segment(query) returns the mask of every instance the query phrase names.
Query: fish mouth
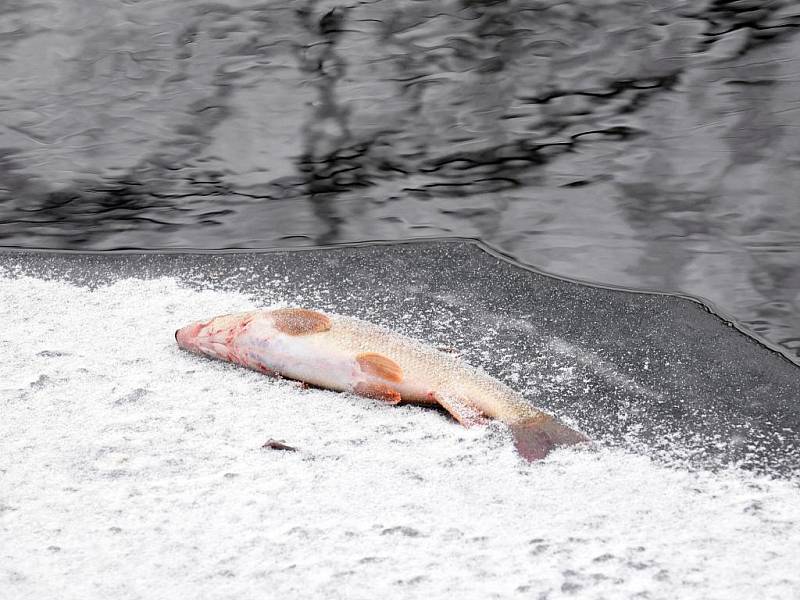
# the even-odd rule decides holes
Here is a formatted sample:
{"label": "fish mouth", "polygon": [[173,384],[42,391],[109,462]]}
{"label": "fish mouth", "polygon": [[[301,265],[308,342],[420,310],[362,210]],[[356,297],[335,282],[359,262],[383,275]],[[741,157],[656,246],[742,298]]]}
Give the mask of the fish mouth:
{"label": "fish mouth", "polygon": [[192,351],[197,351],[197,337],[204,324],[200,323],[194,323],[178,329],[175,332],[175,339],[180,348]]}

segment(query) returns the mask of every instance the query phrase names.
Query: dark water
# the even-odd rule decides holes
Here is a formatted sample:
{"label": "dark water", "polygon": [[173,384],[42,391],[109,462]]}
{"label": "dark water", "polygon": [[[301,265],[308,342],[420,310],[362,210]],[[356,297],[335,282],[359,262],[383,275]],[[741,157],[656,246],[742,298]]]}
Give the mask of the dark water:
{"label": "dark water", "polygon": [[627,0],[496,2],[381,0],[369,2],[198,2],[194,0],[3,0],[0,15],[0,245],[66,249],[288,247],[368,240],[458,236],[477,238],[527,263],[564,276],[633,288],[682,292],[707,299],[750,331],[797,359],[800,349],[800,4],[794,0]]}

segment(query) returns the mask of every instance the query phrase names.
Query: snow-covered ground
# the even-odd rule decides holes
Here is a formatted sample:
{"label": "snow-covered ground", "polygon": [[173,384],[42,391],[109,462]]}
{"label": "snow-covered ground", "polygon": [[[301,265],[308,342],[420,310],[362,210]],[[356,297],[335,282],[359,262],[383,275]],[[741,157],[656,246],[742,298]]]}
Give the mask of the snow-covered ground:
{"label": "snow-covered ground", "polygon": [[[228,292],[189,289],[171,279],[122,281],[95,290],[25,277],[0,279],[0,599],[257,598],[632,598],[733,599],[800,598],[800,490],[796,481],[774,480],[731,469],[713,473],[652,461],[638,453],[606,449],[560,450],[537,464],[522,464],[500,426],[467,431],[438,412],[415,407],[390,407],[356,397],[301,387],[179,351],[172,336],[176,327],[202,317],[252,307],[252,299]],[[298,452],[261,449],[269,438],[283,439]]]}

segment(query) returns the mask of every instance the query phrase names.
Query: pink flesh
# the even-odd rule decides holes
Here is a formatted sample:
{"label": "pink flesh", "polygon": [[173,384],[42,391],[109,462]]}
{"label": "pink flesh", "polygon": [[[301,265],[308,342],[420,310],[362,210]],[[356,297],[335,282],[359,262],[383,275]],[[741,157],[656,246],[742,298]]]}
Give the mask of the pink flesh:
{"label": "pink flesh", "polygon": [[194,323],[179,329],[175,333],[175,337],[177,342],[180,347],[187,350],[196,352],[197,350],[195,343],[196,337],[202,329],[204,325],[203,323]]}
{"label": "pink flesh", "polygon": [[248,336],[248,325],[255,319],[249,315],[237,321],[220,325],[215,319],[191,324],[176,331],[175,336],[179,346],[192,352],[228,361],[271,375],[279,375],[336,390],[352,390],[363,377],[354,359],[323,355],[303,336],[291,336],[275,330],[267,321],[256,321],[257,331]]}

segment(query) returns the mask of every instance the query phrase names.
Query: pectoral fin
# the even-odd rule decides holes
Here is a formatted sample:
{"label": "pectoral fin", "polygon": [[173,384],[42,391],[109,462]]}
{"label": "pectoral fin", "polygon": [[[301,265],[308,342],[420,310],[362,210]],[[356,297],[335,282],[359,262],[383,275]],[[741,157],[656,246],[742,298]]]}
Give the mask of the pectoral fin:
{"label": "pectoral fin", "polygon": [[486,424],[489,420],[481,411],[466,401],[456,396],[435,393],[432,397],[461,424],[466,427],[469,427]]}
{"label": "pectoral fin", "polygon": [[369,352],[371,353],[362,353],[357,356],[356,360],[364,373],[392,382],[398,383],[403,380],[403,372],[401,367],[393,360],[381,354]]}
{"label": "pectoral fin", "polygon": [[515,446],[519,454],[528,461],[543,459],[555,446],[570,445],[588,441],[586,436],[568,427],[550,415],[543,413],[534,417],[508,424],[514,439]]}

